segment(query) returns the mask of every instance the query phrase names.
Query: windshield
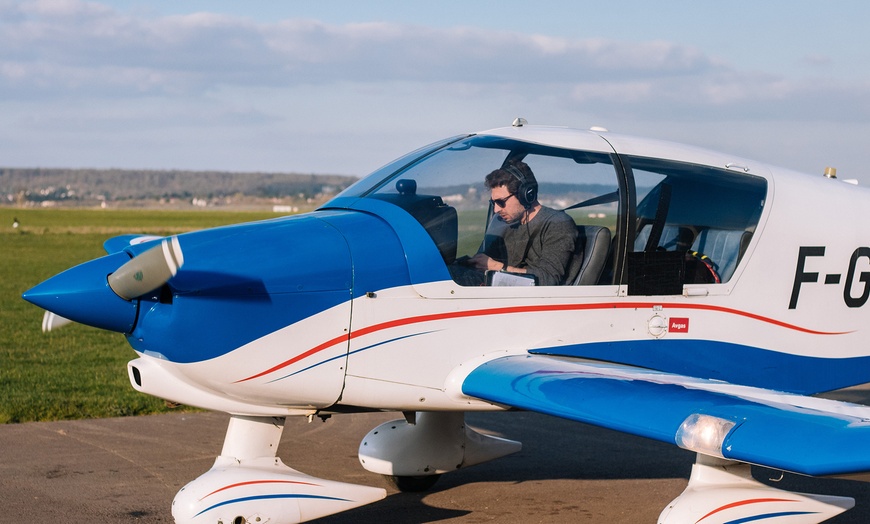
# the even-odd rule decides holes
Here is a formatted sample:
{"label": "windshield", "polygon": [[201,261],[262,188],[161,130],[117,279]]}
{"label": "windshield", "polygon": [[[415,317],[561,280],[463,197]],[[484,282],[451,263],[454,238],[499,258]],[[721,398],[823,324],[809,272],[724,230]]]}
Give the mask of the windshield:
{"label": "windshield", "polygon": [[372,187],[378,185],[385,178],[423,159],[428,155],[446,145],[468,136],[469,135],[459,135],[427,145],[409,153],[383,166],[345,189],[345,190],[338,194],[336,198],[347,197],[357,197],[371,191]]}

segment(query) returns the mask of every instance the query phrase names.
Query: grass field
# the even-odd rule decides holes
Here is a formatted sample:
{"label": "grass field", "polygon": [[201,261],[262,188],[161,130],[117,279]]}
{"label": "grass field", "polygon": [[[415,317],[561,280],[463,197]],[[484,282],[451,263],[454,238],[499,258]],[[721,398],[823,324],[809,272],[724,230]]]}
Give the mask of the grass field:
{"label": "grass field", "polygon": [[[72,266],[104,255],[102,243],[115,235],[138,233],[166,235],[221,225],[277,217],[275,213],[257,212],[196,211],[29,209],[0,207],[0,401],[0,423],[121,416],[157,413],[168,410],[163,401],[135,392],[127,380],[126,363],[136,356],[122,335],[75,324],[47,334],[41,332],[42,310],[20,298],[23,292],[46,279]],[[485,222],[485,211],[468,212],[461,217],[459,255],[475,253],[483,235],[482,226]],[[18,228],[11,227],[15,218],[21,223]]]}
{"label": "grass field", "polygon": [[[76,264],[104,255],[102,243],[114,235],[137,233],[165,235],[220,225],[276,217],[274,213],[207,211],[98,210],[57,210],[0,208],[0,401],[0,423],[136,415],[169,411],[163,401],[135,392],[127,381],[126,363],[136,356],[122,335],[75,324],[47,334],[41,332],[42,310],[20,299],[23,292],[47,278]],[[11,227],[15,218],[21,223],[18,228]]]}

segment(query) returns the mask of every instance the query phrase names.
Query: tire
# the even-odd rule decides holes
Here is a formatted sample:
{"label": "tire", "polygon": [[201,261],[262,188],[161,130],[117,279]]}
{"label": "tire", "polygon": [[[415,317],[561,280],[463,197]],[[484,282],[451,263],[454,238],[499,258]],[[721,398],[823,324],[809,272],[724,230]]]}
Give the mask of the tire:
{"label": "tire", "polygon": [[402,492],[420,492],[427,491],[434,486],[440,477],[440,474],[417,476],[392,476],[384,475],[390,485]]}

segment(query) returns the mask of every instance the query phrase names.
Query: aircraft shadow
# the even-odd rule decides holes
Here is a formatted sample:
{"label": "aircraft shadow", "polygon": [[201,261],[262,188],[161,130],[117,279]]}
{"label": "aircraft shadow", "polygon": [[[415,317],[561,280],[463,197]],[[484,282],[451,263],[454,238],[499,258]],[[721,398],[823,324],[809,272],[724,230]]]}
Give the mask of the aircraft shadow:
{"label": "aircraft shadow", "polygon": [[[345,513],[318,520],[322,524],[342,524],[383,520],[398,524],[447,521],[453,519],[472,522],[493,519],[504,505],[504,520],[520,521],[534,511],[536,521],[563,522],[582,520],[583,516],[594,522],[652,522],[669,501],[683,490],[695,458],[694,454],[671,445],[565,420],[528,412],[508,413],[470,413],[467,418],[468,424],[484,432],[523,441],[523,450],[515,455],[442,476],[430,491],[422,493],[400,493],[390,487],[386,500]],[[754,477],[781,489],[855,497],[857,508],[829,521],[834,524],[854,524],[867,522],[870,497],[865,483],[847,480],[815,479],[786,473],[778,483],[767,479],[780,478],[780,472],[754,467]],[[615,504],[625,505],[615,514],[622,515],[623,520],[614,519],[610,512]],[[371,475],[366,482],[374,485]],[[597,510],[598,505],[609,509]]]}

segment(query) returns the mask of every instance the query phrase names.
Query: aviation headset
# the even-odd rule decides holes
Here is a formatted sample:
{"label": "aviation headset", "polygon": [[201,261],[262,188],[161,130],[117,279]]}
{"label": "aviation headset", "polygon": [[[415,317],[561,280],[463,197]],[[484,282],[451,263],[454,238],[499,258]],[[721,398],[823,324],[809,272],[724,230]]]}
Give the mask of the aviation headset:
{"label": "aviation headset", "polygon": [[527,179],[520,169],[513,164],[508,163],[503,169],[512,175],[518,180],[520,184],[516,194],[518,200],[523,207],[527,209],[531,208],[533,203],[536,201],[538,192],[538,186],[537,181]]}

